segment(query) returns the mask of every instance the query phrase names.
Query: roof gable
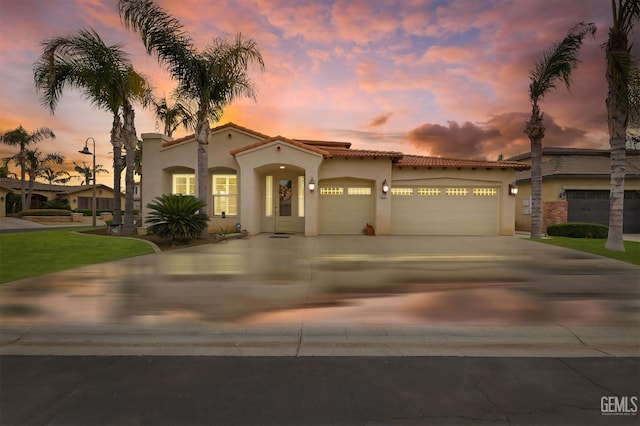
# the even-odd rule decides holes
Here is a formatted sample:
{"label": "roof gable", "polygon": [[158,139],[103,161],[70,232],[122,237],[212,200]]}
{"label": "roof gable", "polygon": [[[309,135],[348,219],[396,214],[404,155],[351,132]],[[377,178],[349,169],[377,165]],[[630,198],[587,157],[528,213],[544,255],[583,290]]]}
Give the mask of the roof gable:
{"label": "roof gable", "polygon": [[[261,133],[242,126],[236,124],[232,122],[227,123],[219,126],[214,127],[210,129],[210,134],[218,133],[225,130],[232,129],[245,133],[260,139],[268,139],[269,136]],[[166,142],[162,144],[163,147],[167,147],[179,144],[191,140],[195,140],[195,133],[173,140]]]}
{"label": "roof gable", "polygon": [[296,147],[301,149],[319,154],[325,157],[330,157],[330,153],[326,150],[311,146],[298,141],[286,138],[282,136],[277,136],[270,138],[230,151],[230,154],[235,156],[235,155],[255,149],[275,142],[282,142]]}

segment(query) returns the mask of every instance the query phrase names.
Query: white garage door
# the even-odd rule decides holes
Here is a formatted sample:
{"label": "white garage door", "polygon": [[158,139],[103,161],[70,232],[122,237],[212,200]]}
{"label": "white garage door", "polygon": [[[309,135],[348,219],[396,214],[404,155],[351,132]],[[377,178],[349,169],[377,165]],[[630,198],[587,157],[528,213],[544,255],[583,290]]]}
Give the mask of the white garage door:
{"label": "white garage door", "polygon": [[373,191],[370,181],[347,181],[343,182],[320,183],[319,188],[319,234],[349,235],[361,234],[367,223],[373,223]]}
{"label": "white garage door", "polygon": [[392,233],[402,235],[499,235],[499,191],[497,187],[433,187],[399,186],[392,188],[391,197]]}

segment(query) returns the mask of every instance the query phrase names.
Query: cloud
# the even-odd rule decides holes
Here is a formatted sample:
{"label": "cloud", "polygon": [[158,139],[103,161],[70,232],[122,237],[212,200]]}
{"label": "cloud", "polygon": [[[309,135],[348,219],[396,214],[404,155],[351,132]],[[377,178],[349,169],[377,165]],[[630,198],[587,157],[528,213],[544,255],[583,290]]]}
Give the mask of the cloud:
{"label": "cloud", "polygon": [[368,127],[379,127],[387,123],[389,119],[392,115],[392,113],[387,113],[385,114],[379,115],[370,120]]}
{"label": "cloud", "polygon": [[[525,123],[530,117],[530,113],[514,112],[495,115],[487,122],[479,123],[465,122],[461,124],[455,121],[449,121],[446,126],[433,123],[425,123],[409,131],[407,135],[409,142],[421,151],[433,156],[456,158],[471,158],[495,160],[499,154],[503,154],[507,157],[526,152],[530,150],[530,143],[524,132]],[[551,116],[544,115],[544,124],[546,128],[545,137],[543,141],[543,146],[559,146],[563,147],[580,146],[584,147],[590,145],[585,139],[586,131],[572,127],[563,127],[557,124]]]}

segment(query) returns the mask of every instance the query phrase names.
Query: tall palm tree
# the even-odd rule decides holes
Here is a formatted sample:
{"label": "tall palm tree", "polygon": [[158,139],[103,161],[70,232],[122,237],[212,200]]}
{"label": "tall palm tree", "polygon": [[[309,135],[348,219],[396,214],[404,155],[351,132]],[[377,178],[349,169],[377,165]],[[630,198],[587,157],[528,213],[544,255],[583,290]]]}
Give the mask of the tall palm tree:
{"label": "tall palm tree", "polygon": [[163,97],[158,100],[153,102],[155,116],[164,126],[163,134],[171,138],[176,129],[181,125],[188,130],[194,128],[195,120],[195,116],[191,111],[189,104],[177,93],[173,100],[173,104],[169,103],[166,97]]}
{"label": "tall palm tree", "polygon": [[608,92],[606,101],[610,142],[610,157],[611,161],[609,230],[608,237],[605,247],[610,250],[619,251],[624,251],[623,229],[624,190],[626,145],[627,129],[632,101],[630,90],[632,79],[633,60],[631,56],[629,38],[635,23],[640,20],[640,0],[612,0],[613,25],[609,28],[609,36],[606,45],[606,52],[607,64],[606,77],[608,84]]}
{"label": "tall palm tree", "polygon": [[[80,90],[84,97],[88,99],[94,107],[111,112],[113,116],[110,141],[113,147],[114,169],[114,221],[121,222],[121,172],[125,165],[121,162],[123,145],[126,152],[126,163],[135,155],[135,145],[137,141],[134,122],[135,115],[132,103],[137,100],[145,102],[150,96],[150,89],[143,76],[135,71],[126,53],[119,44],[108,46],[93,29],[80,29],[76,35],[69,37],[57,37],[43,42],[43,53],[34,66],[34,78],[36,87],[41,93],[41,101],[53,114],[65,87],[72,87]],[[134,231],[133,220],[133,172],[125,174],[126,189],[125,198],[125,212],[123,234],[129,234]]]}
{"label": "tall palm tree", "polygon": [[579,62],[577,56],[585,35],[595,35],[596,28],[593,23],[580,23],[571,29],[566,37],[561,41],[554,44],[543,53],[542,57],[537,60],[535,67],[530,73],[529,99],[532,105],[532,111],[530,119],[526,124],[525,131],[530,140],[531,146],[531,238],[538,238],[542,236],[542,175],[541,171],[542,153],[542,140],[544,136],[545,128],[543,122],[543,115],[540,110],[539,103],[543,97],[555,88],[560,79],[569,90],[571,79],[571,73],[577,66]]}
{"label": "tall palm tree", "polygon": [[[180,22],[151,0],[118,0],[118,11],[122,21],[127,28],[139,33],[147,52],[156,56],[160,62],[166,66],[171,75],[178,83],[177,92],[197,103],[195,134],[197,145],[197,195],[204,205],[199,213],[206,213],[209,189],[208,174],[208,147],[210,131],[209,118],[217,120],[221,117],[223,109],[235,99],[243,96],[255,98],[254,82],[248,77],[248,67],[254,63],[264,70],[264,63],[257,45],[252,39],[243,41],[239,33],[233,44],[221,39],[216,39],[213,44],[202,51],[197,50]],[[201,237],[207,237],[207,230],[203,229]]]}
{"label": "tall palm tree", "polygon": [[14,147],[19,147],[19,151],[15,160],[20,169],[21,193],[21,209],[25,211],[28,207],[27,200],[27,185],[25,177],[27,164],[27,147],[49,138],[54,139],[55,135],[51,129],[44,127],[38,129],[30,133],[21,126],[13,130],[5,132],[0,136],[2,143]]}

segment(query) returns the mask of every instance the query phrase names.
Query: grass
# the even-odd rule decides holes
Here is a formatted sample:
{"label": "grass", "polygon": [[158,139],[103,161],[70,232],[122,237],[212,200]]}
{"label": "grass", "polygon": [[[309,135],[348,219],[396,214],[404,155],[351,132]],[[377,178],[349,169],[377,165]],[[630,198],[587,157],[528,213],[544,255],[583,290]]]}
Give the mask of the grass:
{"label": "grass", "polygon": [[625,252],[618,252],[605,249],[606,239],[600,239],[577,238],[557,237],[551,237],[543,239],[533,239],[535,241],[581,251],[619,260],[640,266],[640,242],[624,241]]}
{"label": "grass", "polygon": [[76,268],[87,265],[99,263],[141,255],[153,253],[153,249],[147,242],[123,238],[94,235],[77,234],[67,228],[66,230],[47,230],[43,231],[0,234],[0,283]]}

